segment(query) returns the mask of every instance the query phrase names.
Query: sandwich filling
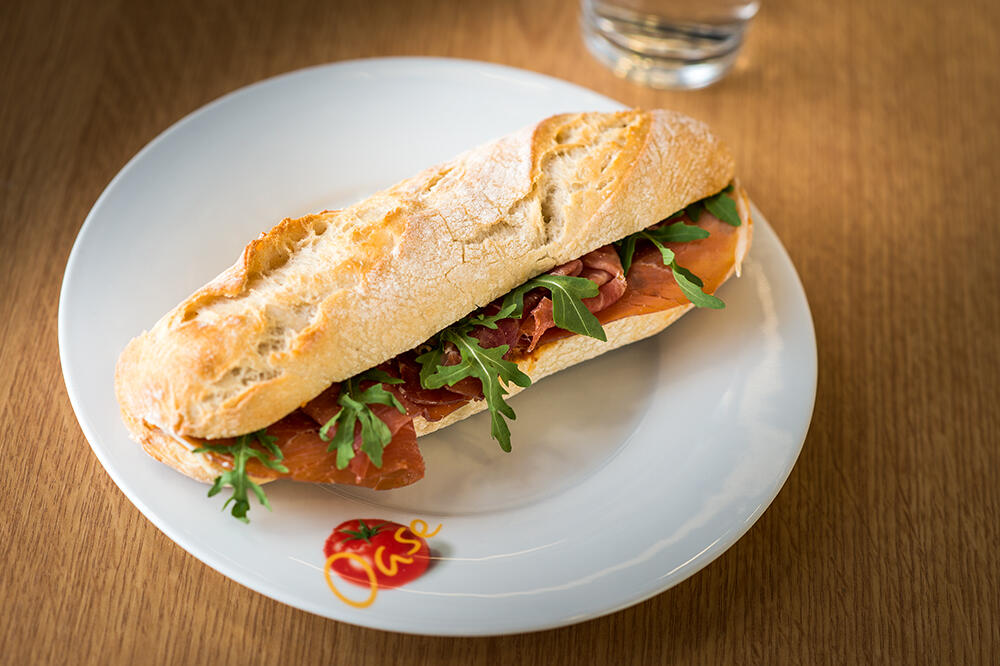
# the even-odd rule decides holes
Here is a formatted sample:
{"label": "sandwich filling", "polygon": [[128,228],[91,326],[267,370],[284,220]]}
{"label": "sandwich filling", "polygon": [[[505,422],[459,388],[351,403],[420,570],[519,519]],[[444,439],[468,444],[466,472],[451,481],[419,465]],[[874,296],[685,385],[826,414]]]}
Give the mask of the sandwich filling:
{"label": "sandwich filling", "polygon": [[472,401],[486,400],[492,419],[492,434],[504,450],[510,450],[510,435],[504,417],[515,418],[504,398],[508,384],[527,386],[531,381],[516,365],[556,341],[577,334],[606,340],[602,326],[627,317],[650,314],[689,304],[712,309],[724,306],[713,294],[733,269],[740,250],[740,221],[731,187],[689,206],[653,226],[555,268],[445,329],[426,343],[346,381],[335,383],[310,402],[263,430],[233,439],[209,441],[195,452],[213,456],[229,470],[217,479],[209,494],[218,493],[225,484],[234,487],[233,514],[245,521],[248,487],[266,504],[262,489],[251,479],[289,478],[300,481],[348,484],[386,490],[409,485],[424,476],[424,462],[415,439],[414,417],[436,422]]}

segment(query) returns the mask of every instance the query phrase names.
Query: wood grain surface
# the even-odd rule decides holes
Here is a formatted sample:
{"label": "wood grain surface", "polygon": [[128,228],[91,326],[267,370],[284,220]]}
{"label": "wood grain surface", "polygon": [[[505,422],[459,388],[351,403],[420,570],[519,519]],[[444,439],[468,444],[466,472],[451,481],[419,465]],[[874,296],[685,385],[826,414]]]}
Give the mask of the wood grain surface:
{"label": "wood grain surface", "polygon": [[[737,70],[717,86],[694,92],[656,92],[617,79],[588,56],[578,35],[576,3],[534,0],[511,2],[229,3],[207,0],[154,3],[9,1],[0,5],[0,437],[2,496],[0,511],[0,663],[256,663],[445,664],[873,663],[1000,664],[1000,305],[1000,226],[995,209],[1000,173],[1000,6],[997,2],[765,0]],[[60,281],[76,233],[97,196],[128,159],[172,122],[225,93],[268,76],[319,63],[380,55],[438,55],[505,63],[566,79],[635,106],[676,108],[708,122],[732,145],[747,189],[778,232],[800,273],[811,304],[818,338],[820,376],[814,419],[800,459],[778,499],[742,540],[703,571],[654,599],[612,615],[563,629],[500,638],[446,639],[392,634],[348,626],[292,609],[229,581],[170,542],[127,501],[91,453],[71,409],[60,375],[56,318]]]}

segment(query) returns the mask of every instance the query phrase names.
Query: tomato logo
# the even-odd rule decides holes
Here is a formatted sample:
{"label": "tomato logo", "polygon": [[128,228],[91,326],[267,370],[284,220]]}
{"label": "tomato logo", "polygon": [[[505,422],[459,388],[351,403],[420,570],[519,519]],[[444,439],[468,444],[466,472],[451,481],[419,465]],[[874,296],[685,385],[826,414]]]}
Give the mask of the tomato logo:
{"label": "tomato logo", "polygon": [[[418,519],[406,526],[398,523],[376,519],[356,519],[343,522],[334,529],[324,545],[326,560],[324,571],[327,583],[337,597],[350,605],[361,608],[369,606],[374,600],[379,589],[390,589],[413,581],[425,572],[429,563],[429,549],[426,540],[440,532],[441,524],[431,532],[426,522]],[[359,601],[352,600],[339,591],[332,580],[331,571],[346,581],[369,588],[369,598]]]}

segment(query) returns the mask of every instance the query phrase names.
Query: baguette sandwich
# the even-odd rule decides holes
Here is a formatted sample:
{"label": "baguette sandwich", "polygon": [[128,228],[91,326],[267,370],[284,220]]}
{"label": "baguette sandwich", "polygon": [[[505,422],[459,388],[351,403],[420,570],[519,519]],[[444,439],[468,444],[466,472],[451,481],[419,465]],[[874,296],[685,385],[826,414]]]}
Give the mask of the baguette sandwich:
{"label": "baguette sandwich", "polygon": [[415,439],[486,409],[491,414],[491,435],[509,452],[511,408],[505,399],[549,374],[660,331],[693,307],[722,308],[713,293],[739,267],[750,245],[752,227],[746,195],[735,179],[732,155],[702,124],[672,111],[563,114],[470,151],[344,209],[284,220],[249,244],[235,264],[193,294],[124,348],[115,371],[116,394],[127,429],[148,454],[193,478],[211,483],[210,496],[232,487],[232,514],[245,521],[251,493],[269,507],[260,483],[280,478],[391,489],[411,484],[424,476],[424,463]]}

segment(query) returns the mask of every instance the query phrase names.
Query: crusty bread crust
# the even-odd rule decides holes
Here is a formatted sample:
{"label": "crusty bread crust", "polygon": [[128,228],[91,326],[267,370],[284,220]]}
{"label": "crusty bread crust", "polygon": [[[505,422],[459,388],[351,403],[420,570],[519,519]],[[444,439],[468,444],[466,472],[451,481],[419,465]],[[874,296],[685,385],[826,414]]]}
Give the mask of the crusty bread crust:
{"label": "crusty bread crust", "polygon": [[164,431],[197,438],[224,438],[263,428],[320,393],[324,388],[420,344],[439,330],[536,275],[654,223],[690,203],[721,190],[733,177],[734,165],[728,150],[701,123],[669,110],[560,115],[461,155],[343,210],[286,220],[248,245],[239,261],[162,318],[152,329],[130,342],[116,367],[116,393],[127,423],[145,422]]}
{"label": "crusty bread crust", "polygon": [[[604,325],[608,341],[604,342],[584,336],[575,335],[540,346],[531,356],[519,361],[520,368],[531,377],[533,383],[551,374],[625,345],[657,334],[690,310],[692,306],[688,304],[655,313],[627,317]],[[201,444],[197,439],[180,435],[171,435],[145,421],[132,419],[123,409],[123,414],[133,438],[140,442],[147,453],[154,458],[197,480],[209,483],[225,469],[224,463],[217,458],[190,452]],[[726,273],[726,280],[734,273],[738,275],[752,239],[752,221],[747,197],[742,187],[737,186],[737,206],[742,222],[734,253]],[[478,400],[467,404],[438,421],[427,421],[420,416],[413,420],[418,437],[428,434],[486,409],[486,401]],[[509,385],[510,396],[524,389],[515,385]],[[270,479],[256,479],[263,484]]]}

